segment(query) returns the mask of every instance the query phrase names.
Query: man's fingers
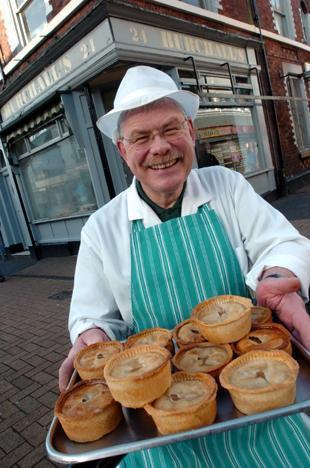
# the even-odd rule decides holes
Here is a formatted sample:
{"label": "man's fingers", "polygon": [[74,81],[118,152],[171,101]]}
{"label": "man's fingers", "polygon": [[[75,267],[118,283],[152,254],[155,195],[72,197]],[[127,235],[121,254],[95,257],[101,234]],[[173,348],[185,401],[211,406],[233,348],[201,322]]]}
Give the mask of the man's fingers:
{"label": "man's fingers", "polygon": [[59,388],[62,393],[66,388],[68,384],[72,374],[73,370],[73,359],[68,357],[64,360],[59,369]]}
{"label": "man's fingers", "polygon": [[268,284],[268,289],[272,290],[275,294],[285,294],[298,291],[301,287],[301,284],[299,279],[295,277],[291,277],[289,278],[268,278],[264,279],[261,283],[267,286]]}

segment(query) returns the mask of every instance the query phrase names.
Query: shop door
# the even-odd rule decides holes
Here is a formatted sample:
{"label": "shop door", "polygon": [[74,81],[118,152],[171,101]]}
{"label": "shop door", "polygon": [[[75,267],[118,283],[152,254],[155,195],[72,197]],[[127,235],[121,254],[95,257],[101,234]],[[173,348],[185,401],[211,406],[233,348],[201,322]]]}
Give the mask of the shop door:
{"label": "shop door", "polygon": [[98,207],[102,206],[110,200],[114,194],[111,188],[111,178],[109,170],[107,166],[103,161],[103,156],[100,151],[97,138],[97,132],[94,126],[94,120],[92,116],[87,93],[81,90],[60,95],[64,106],[65,114],[74,135],[80,146],[84,150],[95,194]]}

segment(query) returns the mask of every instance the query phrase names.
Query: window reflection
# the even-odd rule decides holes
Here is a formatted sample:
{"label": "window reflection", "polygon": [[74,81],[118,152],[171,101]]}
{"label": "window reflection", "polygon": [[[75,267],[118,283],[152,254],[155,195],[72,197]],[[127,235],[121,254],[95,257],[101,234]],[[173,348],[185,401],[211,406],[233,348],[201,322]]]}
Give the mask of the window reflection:
{"label": "window reflection", "polygon": [[73,136],[72,136],[34,155],[20,161],[20,165],[27,191],[34,219],[48,219],[68,217],[73,215],[94,211],[97,207],[87,164],[85,156],[78,146]]}
{"label": "window reflection", "polygon": [[213,108],[200,110],[194,124],[196,130],[197,144],[197,159],[199,167],[217,164],[233,169],[244,174],[259,170],[261,166],[259,155],[257,138],[250,108],[241,107],[239,108]]}

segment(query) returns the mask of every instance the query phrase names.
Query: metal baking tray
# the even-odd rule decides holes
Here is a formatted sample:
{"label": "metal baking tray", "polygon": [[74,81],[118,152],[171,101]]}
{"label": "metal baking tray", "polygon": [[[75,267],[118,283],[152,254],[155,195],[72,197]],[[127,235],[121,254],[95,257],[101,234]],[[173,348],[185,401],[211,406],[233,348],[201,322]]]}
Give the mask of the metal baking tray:
{"label": "metal baking tray", "polygon": [[[293,356],[299,362],[300,370],[297,381],[296,400],[294,404],[284,407],[248,416],[243,415],[234,407],[228,392],[219,387],[217,402],[217,416],[215,422],[211,425],[180,433],[171,434],[163,436],[159,434],[151,417],[142,409],[135,410],[123,408],[124,419],[120,425],[111,433],[94,442],[84,443],[76,443],[69,440],[66,436],[57,418],[53,418],[46,440],[46,446],[47,454],[50,459],[59,463],[78,463],[107,458],[135,451],[154,447],[195,438],[236,428],[300,412],[307,412],[310,408],[310,370],[309,361],[310,353],[294,338],[294,349]],[[75,373],[70,381],[72,382],[77,378]]]}

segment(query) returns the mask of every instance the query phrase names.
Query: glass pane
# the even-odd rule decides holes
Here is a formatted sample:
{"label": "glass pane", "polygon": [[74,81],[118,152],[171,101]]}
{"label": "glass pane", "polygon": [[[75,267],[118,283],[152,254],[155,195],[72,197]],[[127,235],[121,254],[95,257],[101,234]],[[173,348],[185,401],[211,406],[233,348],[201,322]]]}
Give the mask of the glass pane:
{"label": "glass pane", "polygon": [[[294,108],[293,116],[294,124],[296,135],[300,149],[306,149],[310,148],[310,115],[308,106],[306,101],[296,101],[292,103]],[[304,82],[299,79],[291,78],[290,81],[291,92],[292,96],[299,98],[306,98],[304,91],[303,93]]]}
{"label": "glass pane", "polygon": [[11,151],[17,156],[20,156],[26,153],[27,153],[27,148],[25,139],[23,138],[11,144],[10,147]]}
{"label": "glass pane", "polygon": [[68,217],[72,215],[94,211],[97,207],[89,172],[85,156],[78,146],[73,136],[72,136],[20,162],[21,170],[29,198],[34,219],[50,219]]}
{"label": "glass pane", "polygon": [[186,1],[182,0],[185,2],[183,3],[186,3],[197,6],[201,6],[201,1],[199,0],[184,0]]}
{"label": "glass pane", "polygon": [[48,14],[52,11],[52,6],[45,0],[33,0],[22,10],[21,14],[25,28],[28,40],[32,39],[32,38],[40,33],[47,22],[47,18]]}
{"label": "glass pane", "polygon": [[55,138],[59,137],[59,134],[57,126],[55,122],[54,122],[45,126],[45,127],[34,133],[29,136],[29,140],[31,149],[35,149],[43,145],[45,145]]}
{"label": "glass pane", "polygon": [[204,109],[200,111],[194,123],[196,129],[197,141],[196,149],[197,153],[198,166],[201,167],[218,164],[238,171],[244,174],[257,170],[261,168],[261,162],[259,157],[258,144],[255,128],[250,108],[224,108]]}

